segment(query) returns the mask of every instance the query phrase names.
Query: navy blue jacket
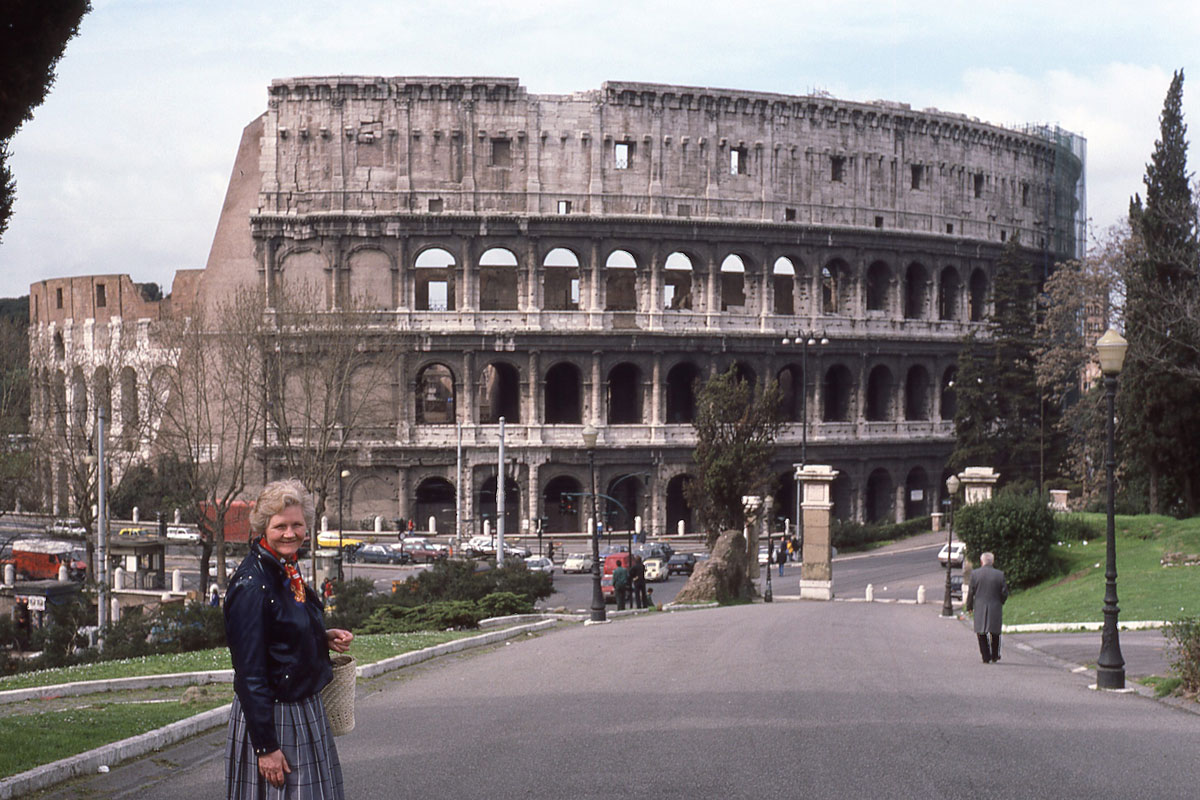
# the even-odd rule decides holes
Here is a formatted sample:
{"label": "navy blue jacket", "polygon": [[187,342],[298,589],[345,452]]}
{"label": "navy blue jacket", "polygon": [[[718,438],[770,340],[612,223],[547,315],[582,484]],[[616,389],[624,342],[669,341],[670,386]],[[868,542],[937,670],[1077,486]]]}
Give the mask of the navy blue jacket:
{"label": "navy blue jacket", "polygon": [[232,578],[225,600],[224,611],[226,633],[234,671],[234,688],[241,704],[254,753],[261,755],[280,749],[274,722],[274,702],[299,702],[315,694],[332,680],[332,670],[323,618],[322,603],[317,593],[305,586],[306,601],[302,603],[295,601],[282,561],[266,551],[256,540]]}

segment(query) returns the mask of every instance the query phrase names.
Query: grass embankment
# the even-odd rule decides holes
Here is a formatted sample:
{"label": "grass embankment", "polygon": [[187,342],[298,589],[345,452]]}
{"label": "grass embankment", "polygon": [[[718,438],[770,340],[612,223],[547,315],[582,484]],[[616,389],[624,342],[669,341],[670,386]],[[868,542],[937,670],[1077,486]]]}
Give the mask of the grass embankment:
{"label": "grass embankment", "polygon": [[[1161,561],[1166,553],[1200,554],[1200,517],[1182,520],[1161,516],[1116,516],[1117,588],[1121,620],[1174,620],[1184,616],[1200,615],[1200,566],[1164,566]],[[1064,541],[1053,549],[1065,564],[1065,573],[1031,588],[1013,594],[1005,605],[1005,624],[1092,622],[1101,622],[1105,580],[1105,516],[1101,514],[1079,514],[1095,531],[1086,541]]]}
{"label": "grass embankment", "polygon": [[[230,685],[206,686],[207,696],[198,702],[186,705],[179,703],[185,688],[96,694],[78,697],[35,700],[0,707],[0,778],[155,729],[231,701],[232,689]],[[0,678],[0,690],[55,685],[78,681],[230,669],[228,649],[220,648],[181,654],[161,655],[72,666]],[[372,663],[397,655],[481,633],[477,631],[357,635],[350,651],[361,665]]]}

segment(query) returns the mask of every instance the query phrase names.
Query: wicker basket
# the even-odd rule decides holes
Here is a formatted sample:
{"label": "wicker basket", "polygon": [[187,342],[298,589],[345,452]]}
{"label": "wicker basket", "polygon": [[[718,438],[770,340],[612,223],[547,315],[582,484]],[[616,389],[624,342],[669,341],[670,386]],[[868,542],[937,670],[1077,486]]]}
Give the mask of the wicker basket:
{"label": "wicker basket", "polygon": [[355,698],[356,662],[352,655],[335,654],[330,657],[333,665],[333,679],[320,693],[333,736],[342,736],[352,731],[355,726],[354,706]]}

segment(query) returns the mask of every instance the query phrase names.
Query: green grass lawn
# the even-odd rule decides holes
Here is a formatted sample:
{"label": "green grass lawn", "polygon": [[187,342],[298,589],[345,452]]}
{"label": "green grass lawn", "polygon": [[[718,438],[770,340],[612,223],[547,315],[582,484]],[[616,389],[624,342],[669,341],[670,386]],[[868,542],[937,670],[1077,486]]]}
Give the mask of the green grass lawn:
{"label": "green grass lawn", "polygon": [[[12,675],[0,678],[0,690],[4,690],[61,684],[70,682],[203,671],[231,669],[228,649],[218,648],[179,654],[159,655],[86,664]],[[481,631],[439,631],[396,634],[377,634],[356,636],[350,651],[359,664],[374,663],[389,657],[481,633]]]}
{"label": "green grass lawn", "polygon": [[[1200,566],[1162,566],[1161,560],[1166,552],[1200,553],[1200,518],[1178,520],[1168,517],[1144,515],[1116,517],[1117,589],[1121,620],[1174,620],[1184,616],[1200,615]],[[1103,514],[1078,514],[1094,528],[1095,536],[1084,542],[1063,542],[1054,548],[1067,565],[1065,574],[1012,595],[1005,607],[1005,624],[1103,621],[1102,609],[1105,586],[1105,518]]]}

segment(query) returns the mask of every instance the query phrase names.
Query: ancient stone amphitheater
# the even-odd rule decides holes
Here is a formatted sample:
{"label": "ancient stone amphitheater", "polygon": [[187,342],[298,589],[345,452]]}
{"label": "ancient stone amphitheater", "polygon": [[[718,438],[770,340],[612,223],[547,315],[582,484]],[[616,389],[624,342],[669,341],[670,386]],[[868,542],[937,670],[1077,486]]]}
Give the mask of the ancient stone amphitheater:
{"label": "ancient stone amphitheater", "polygon": [[[695,381],[735,365],[746,378],[781,382],[787,421],[778,444],[776,515],[794,515],[793,465],[803,460],[831,464],[841,473],[833,489],[835,516],[871,520],[901,519],[934,511],[952,442],[956,353],[964,333],[984,329],[990,311],[993,270],[1007,239],[1016,237],[1039,272],[1078,253],[1084,205],[1082,140],[1057,129],[1000,127],[955,114],[891,103],[624,82],[567,95],[531,95],[515,78],[345,77],[278,79],[269,88],[268,110],[245,129],[207,267],[176,278],[203,300],[248,283],[264,287],[271,305],[293,286],[316,288],[330,305],[363,307],[409,345],[396,372],[386,435],[358,441],[345,490],[350,516],[437,518],[440,531],[454,526],[455,487],[461,482],[464,532],[477,532],[496,512],[498,420],[506,419],[506,528],[546,516],[549,531],[582,530],[584,510],[560,500],[590,486],[584,426],[599,429],[594,459],[599,492],[612,497],[608,526],[625,529],[636,515],[655,534],[693,526],[682,488],[690,467]],[[133,291],[125,275],[44,281],[32,286],[32,316],[45,337],[121,312],[95,307],[97,281],[108,281],[110,297]],[[170,314],[154,304],[128,303],[140,315]]]}

